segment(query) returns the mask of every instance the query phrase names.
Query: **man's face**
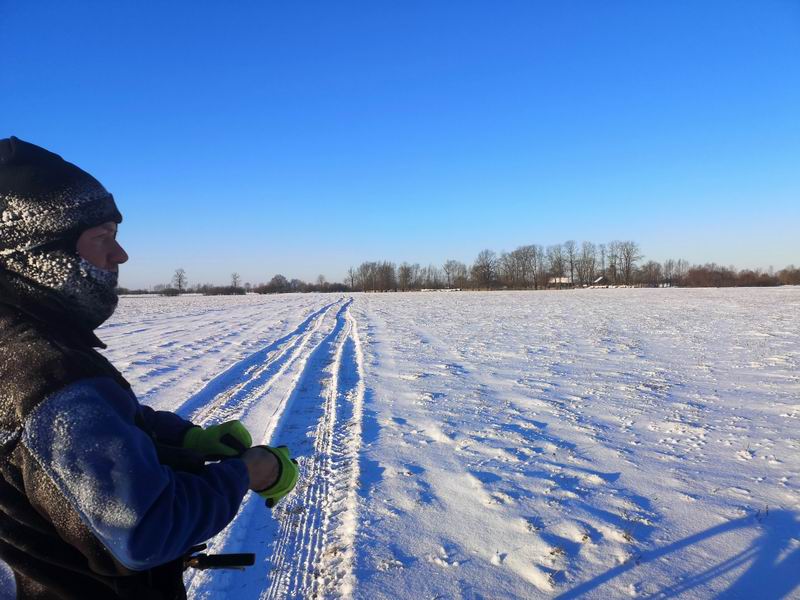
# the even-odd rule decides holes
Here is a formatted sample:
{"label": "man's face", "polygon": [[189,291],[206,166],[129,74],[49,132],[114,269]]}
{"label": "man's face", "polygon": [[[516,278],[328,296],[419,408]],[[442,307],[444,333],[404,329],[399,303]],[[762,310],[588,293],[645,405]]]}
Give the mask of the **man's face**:
{"label": "man's face", "polygon": [[116,240],[117,224],[113,222],[108,222],[101,225],[88,229],[82,233],[77,242],[77,250],[79,255],[98,268],[110,271],[118,271],[118,265],[128,261],[128,255]]}

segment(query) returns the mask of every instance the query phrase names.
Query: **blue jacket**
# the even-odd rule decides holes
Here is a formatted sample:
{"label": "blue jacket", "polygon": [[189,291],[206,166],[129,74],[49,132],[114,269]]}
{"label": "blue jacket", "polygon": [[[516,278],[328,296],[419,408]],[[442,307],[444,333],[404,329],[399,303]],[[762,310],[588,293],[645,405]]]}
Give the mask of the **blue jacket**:
{"label": "blue jacket", "polygon": [[31,303],[8,304],[8,293],[0,294],[0,558],[14,570],[19,598],[185,598],[181,576],[182,558],[191,547],[215,535],[233,519],[248,488],[248,471],[240,458],[205,464],[199,455],[180,449],[183,434],[192,424],[174,414],[140,406],[127,381],[94,347],[101,344],[93,334],[63,327],[71,321],[28,313]]}
{"label": "blue jacket", "polygon": [[[22,443],[92,532],[121,564],[129,569],[139,571],[166,563],[184,555],[189,547],[214,536],[232,520],[248,488],[249,479],[246,467],[240,459],[233,459],[209,465],[198,474],[175,471],[159,463],[152,437],[166,444],[180,446],[183,434],[192,424],[172,413],[154,410],[139,404],[131,391],[123,389],[109,376],[79,380],[50,395],[29,414],[23,423]],[[135,424],[137,420],[144,423],[151,436]]]}

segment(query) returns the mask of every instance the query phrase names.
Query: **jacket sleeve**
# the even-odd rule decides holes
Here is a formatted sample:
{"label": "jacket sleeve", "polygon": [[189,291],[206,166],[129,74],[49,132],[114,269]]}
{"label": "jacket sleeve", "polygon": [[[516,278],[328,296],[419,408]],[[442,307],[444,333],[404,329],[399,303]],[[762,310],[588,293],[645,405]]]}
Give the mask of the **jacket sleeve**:
{"label": "jacket sleeve", "polygon": [[167,444],[174,446],[182,446],[183,438],[185,434],[194,424],[189,421],[182,418],[175,413],[164,411],[157,411],[148,406],[140,405],[140,414],[144,421],[146,426],[155,436],[158,441]]}
{"label": "jacket sleeve", "polygon": [[174,471],[159,463],[152,440],[133,423],[138,403],[110,378],[79,380],[45,399],[25,420],[22,441],[43,471],[66,498],[85,524],[122,565],[132,570],[145,570],[178,558],[192,546],[211,537],[223,529],[235,515],[249,484],[246,466],[239,458],[207,465],[199,475]]}

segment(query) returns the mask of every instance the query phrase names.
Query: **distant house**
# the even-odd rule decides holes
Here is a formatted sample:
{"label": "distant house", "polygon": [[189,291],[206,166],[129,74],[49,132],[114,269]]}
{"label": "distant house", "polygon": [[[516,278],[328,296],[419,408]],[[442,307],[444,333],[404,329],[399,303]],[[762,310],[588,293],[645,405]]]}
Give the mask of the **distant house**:
{"label": "distant house", "polygon": [[592,282],[593,287],[594,286],[607,286],[611,284],[605,276],[601,276],[597,278]]}
{"label": "distant house", "polygon": [[571,281],[569,277],[552,277],[548,279],[548,284],[552,286],[556,286],[571,285]]}

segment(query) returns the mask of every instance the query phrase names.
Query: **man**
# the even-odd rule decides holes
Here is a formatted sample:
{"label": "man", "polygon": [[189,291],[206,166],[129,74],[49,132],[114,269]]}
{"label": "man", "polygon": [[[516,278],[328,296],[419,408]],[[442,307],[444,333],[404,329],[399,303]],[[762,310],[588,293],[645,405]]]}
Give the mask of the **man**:
{"label": "man", "polygon": [[251,447],[251,436],[239,422],[230,422],[204,430],[172,413],[153,410],[139,404],[126,380],[95,348],[104,347],[92,331],[111,316],[116,306],[117,267],[129,258],[116,239],[117,226],[122,220],[111,195],[89,174],[42,148],[13,137],[0,140],[0,558],[13,569],[18,598],[159,598],[186,598],[182,580],[183,560],[190,548],[220,532],[233,518],[248,488],[265,497],[270,507],[293,489],[298,471],[285,448]]}

